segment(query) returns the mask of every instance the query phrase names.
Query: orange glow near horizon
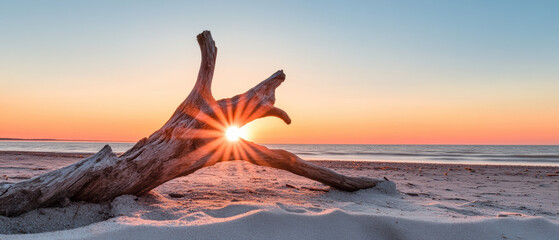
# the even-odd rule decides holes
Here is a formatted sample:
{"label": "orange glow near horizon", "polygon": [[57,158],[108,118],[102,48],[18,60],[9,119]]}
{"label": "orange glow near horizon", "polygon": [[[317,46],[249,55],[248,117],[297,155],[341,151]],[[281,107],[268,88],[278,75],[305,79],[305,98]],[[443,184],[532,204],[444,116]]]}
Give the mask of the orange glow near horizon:
{"label": "orange glow near horizon", "polygon": [[[260,119],[244,126],[242,130],[250,130],[250,140],[260,143],[289,143],[328,144],[339,143],[362,144],[559,144],[559,112],[546,109],[522,108],[517,106],[513,109],[503,109],[496,111],[487,106],[468,110],[463,107],[461,111],[442,107],[411,111],[401,114],[405,108],[400,106],[392,111],[379,107],[364,114],[357,109],[346,109],[338,114],[333,114],[316,108],[308,111],[301,107],[293,109],[291,116],[294,122],[290,125],[286,125],[280,120],[273,118]],[[117,109],[105,109],[93,106],[82,108],[67,107],[61,108],[47,104],[41,105],[13,102],[14,104],[0,106],[4,116],[0,118],[0,137],[28,138],[32,139],[41,138],[75,140],[119,141],[134,142],[150,134],[161,126],[173,112],[173,107],[158,108],[148,107],[122,113]],[[29,99],[40,101],[39,97],[30,96]],[[289,113],[290,107],[283,107]]]}
{"label": "orange glow near horizon", "polygon": [[[260,143],[288,143],[329,144],[338,143],[361,144],[559,144],[559,112],[548,109],[538,109],[516,105],[516,108],[495,110],[491,107],[476,105],[477,109],[468,109],[464,107],[456,106],[456,110],[450,107],[424,108],[420,110],[409,111],[406,107],[397,105],[394,109],[379,106],[361,113],[359,109],[344,109],[332,114],[327,107],[320,109],[314,108],[307,111],[304,107],[295,106],[290,112],[291,106],[283,107],[291,116],[293,120],[292,125],[286,125],[280,120],[273,118],[260,119],[244,126],[242,130],[250,130],[250,140]],[[3,115],[0,119],[0,137],[26,138],[33,139],[41,138],[75,140],[119,141],[134,142],[150,134],[162,125],[172,113],[177,103],[159,104],[164,107],[140,107],[122,112],[118,108],[106,109],[92,105],[83,108],[57,102],[49,103],[35,96],[29,96],[28,101],[32,100],[43,105],[14,101],[7,105],[0,106]]]}

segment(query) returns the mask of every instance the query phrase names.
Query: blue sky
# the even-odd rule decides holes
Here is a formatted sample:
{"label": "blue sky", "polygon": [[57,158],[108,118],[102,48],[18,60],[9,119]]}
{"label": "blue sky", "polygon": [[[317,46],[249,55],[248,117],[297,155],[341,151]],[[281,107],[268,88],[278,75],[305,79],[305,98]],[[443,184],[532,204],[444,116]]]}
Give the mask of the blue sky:
{"label": "blue sky", "polygon": [[[0,61],[1,105],[22,103],[21,107],[32,107],[29,98],[44,99],[43,109],[69,108],[71,112],[58,111],[59,117],[76,120],[83,106],[106,105],[103,114],[113,115],[127,108],[134,108],[129,117],[116,117],[110,121],[123,121],[142,117],[139,111],[153,112],[158,118],[146,119],[144,134],[168,115],[193,84],[200,56],[193,37],[205,29],[211,30],[219,48],[214,90],[215,97],[227,97],[246,90],[278,69],[286,70],[288,81],[278,91],[278,101],[294,118],[294,127],[276,126],[277,131],[291,133],[291,137],[262,139],[271,142],[291,142],[301,129],[308,127],[316,116],[327,119],[308,139],[326,138],[377,142],[371,137],[382,132],[374,129],[365,131],[366,136],[342,135],[356,130],[342,128],[331,136],[322,134],[342,122],[343,118],[330,115],[354,116],[364,111],[357,124],[361,128],[372,123],[384,126],[393,119],[411,118],[424,123],[402,122],[402,129],[425,128],[425,132],[416,132],[411,139],[403,133],[391,137],[407,142],[422,142],[421,136],[436,128],[437,124],[424,115],[428,113],[442,114],[452,108],[488,129],[497,123],[478,120],[501,117],[514,118],[518,115],[540,116],[546,123],[559,120],[553,111],[558,111],[559,65],[559,2],[553,1],[236,1],[0,1]],[[10,129],[0,133],[4,135],[24,135],[26,125],[5,123]],[[540,123],[535,117],[502,130],[504,132]],[[265,123],[259,129],[265,136],[275,132],[263,128],[277,122]],[[0,109],[21,118],[25,116],[11,108]],[[444,135],[426,142],[439,142],[451,137]],[[455,123],[457,128],[472,127],[470,123]],[[538,142],[538,136],[531,136],[527,142]],[[100,103],[89,99],[98,97],[107,100]],[[71,98],[77,105],[63,105]],[[416,109],[424,109],[424,114],[414,115]],[[490,115],[503,109],[502,117]],[[511,137],[504,135],[494,141],[506,140]],[[451,138],[460,139],[460,130]],[[446,122],[458,120],[448,115]],[[136,138],[126,133],[122,138]],[[60,123],[53,118],[51,124]],[[452,132],[451,126],[444,133]]]}

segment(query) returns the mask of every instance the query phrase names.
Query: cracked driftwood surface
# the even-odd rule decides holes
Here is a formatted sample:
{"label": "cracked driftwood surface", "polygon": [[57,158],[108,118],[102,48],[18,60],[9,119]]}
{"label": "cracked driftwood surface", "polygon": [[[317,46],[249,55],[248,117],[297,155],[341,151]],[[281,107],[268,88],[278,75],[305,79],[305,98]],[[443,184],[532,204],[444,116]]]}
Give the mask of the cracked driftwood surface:
{"label": "cracked driftwood surface", "polygon": [[350,191],[373,187],[386,180],[345,176],[308,162],[285,150],[273,150],[245,140],[230,142],[224,139],[224,131],[229,125],[241,126],[256,119],[268,116],[276,116],[288,124],[292,122],[286,112],[274,106],[275,98],[275,89],[285,80],[285,74],[280,70],[245,93],[227,99],[215,100],[211,92],[211,85],[216,59],[217,49],[209,31],[205,31],[197,36],[202,55],[202,59],[198,77],[195,86],[184,102],[180,104],[167,123],[148,137],[140,140],[128,151],[117,157],[107,145],[94,155],[68,166],[22,182],[14,183],[0,183],[0,215],[15,216],[37,208],[51,206],[71,201],[103,202],[124,194],[140,195],[172,179],[190,174],[201,168],[213,165],[221,161],[242,160],[258,165],[282,169],[323,183],[341,190]]}

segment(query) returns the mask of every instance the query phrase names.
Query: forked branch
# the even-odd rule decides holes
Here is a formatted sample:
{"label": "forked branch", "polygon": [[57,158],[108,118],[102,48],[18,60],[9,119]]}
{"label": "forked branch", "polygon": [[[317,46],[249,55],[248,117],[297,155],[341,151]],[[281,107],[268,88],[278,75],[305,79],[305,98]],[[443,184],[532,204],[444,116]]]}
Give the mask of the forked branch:
{"label": "forked branch", "polygon": [[281,69],[245,93],[227,99],[215,100],[211,92],[211,84],[215,67],[217,49],[209,31],[205,31],[197,36],[202,55],[202,59],[196,84],[190,94],[178,107],[167,123],[148,137],[140,140],[128,151],[119,156],[115,155],[108,145],[96,154],[66,167],[17,183],[0,183],[0,215],[14,216],[37,208],[66,203],[70,200],[79,201],[98,202],[110,200],[120,195],[129,194],[141,195],[172,179],[190,174],[201,168],[213,165],[219,162],[235,160],[244,160],[258,165],[271,167],[288,171],[345,191],[352,191],[373,187],[386,180],[345,176],[307,162],[286,150],[272,150],[249,141],[230,142],[225,139],[224,132],[228,126],[234,125],[239,127],[257,119],[270,116],[278,117],[288,124],[292,121],[286,112],[274,106],[275,102],[275,90],[285,79],[285,75]]}

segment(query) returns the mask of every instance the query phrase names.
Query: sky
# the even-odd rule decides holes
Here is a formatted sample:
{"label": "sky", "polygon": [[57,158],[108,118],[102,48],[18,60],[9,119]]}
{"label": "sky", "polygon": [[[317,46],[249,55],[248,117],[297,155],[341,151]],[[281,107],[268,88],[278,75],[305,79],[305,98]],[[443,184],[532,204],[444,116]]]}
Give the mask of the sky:
{"label": "sky", "polygon": [[194,86],[201,57],[195,36],[204,30],[210,30],[219,50],[212,88],[215,99],[226,98],[244,92],[279,69],[283,69],[288,78],[276,91],[276,106],[287,111],[293,121],[290,126],[275,118],[261,119],[247,125],[250,140],[260,143],[421,144],[559,144],[559,1],[234,1],[0,1],[0,137],[75,139],[110,141],[135,141],[152,133],[163,125]]}

